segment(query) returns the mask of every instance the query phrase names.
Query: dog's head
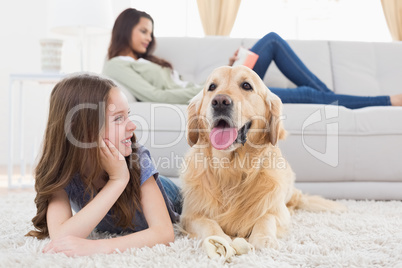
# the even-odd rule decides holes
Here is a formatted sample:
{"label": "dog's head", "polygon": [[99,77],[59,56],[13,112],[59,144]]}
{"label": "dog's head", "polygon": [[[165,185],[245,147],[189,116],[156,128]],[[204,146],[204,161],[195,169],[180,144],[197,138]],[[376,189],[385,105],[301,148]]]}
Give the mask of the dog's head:
{"label": "dog's head", "polygon": [[201,145],[210,144],[216,149],[221,150],[233,151],[248,142],[252,145],[277,144],[278,140],[284,138],[286,134],[280,119],[282,106],[281,100],[267,88],[263,82],[257,74],[249,68],[242,66],[234,67],[221,67],[214,70],[207,80],[204,89],[196,96],[191,101],[188,107],[187,139],[190,147],[197,143]]}

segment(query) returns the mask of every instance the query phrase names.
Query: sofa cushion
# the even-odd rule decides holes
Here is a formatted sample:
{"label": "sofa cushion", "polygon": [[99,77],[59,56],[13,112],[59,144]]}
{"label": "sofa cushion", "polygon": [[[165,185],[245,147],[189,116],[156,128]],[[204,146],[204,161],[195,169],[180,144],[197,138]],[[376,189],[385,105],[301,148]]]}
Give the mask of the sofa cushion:
{"label": "sofa cushion", "polygon": [[387,43],[355,42],[331,41],[330,43],[335,92],[341,94],[364,95],[368,96],[397,94],[402,92],[402,75],[399,74],[402,67],[402,49],[401,42]]}
{"label": "sofa cushion", "polygon": [[163,55],[162,57],[172,63],[174,68],[178,70],[184,80],[194,82],[198,84],[203,84],[208,76],[215,68],[229,64],[228,63],[230,58],[241,44],[241,39],[211,36],[212,37],[198,38],[182,38],[179,43],[175,37],[166,37],[157,39],[158,44],[154,54],[157,56]]}
{"label": "sofa cushion", "polygon": [[129,117],[135,122],[137,126],[137,130],[142,131],[163,131],[180,132],[184,132],[186,129],[187,105],[158,103],[140,102],[135,102],[137,103],[130,104],[131,112],[133,115]]}
{"label": "sofa cushion", "polygon": [[212,36],[212,37],[203,38],[199,40],[198,45],[203,49],[198,49],[196,54],[197,58],[197,73],[195,77],[195,82],[200,84],[205,82],[207,78],[212,72],[216,68],[222,66],[227,66],[229,62],[229,58],[232,57],[235,52],[241,45],[241,39],[237,38],[221,37]]}
{"label": "sofa cushion", "polygon": [[[379,181],[377,180],[392,182],[401,180],[402,166],[398,164],[402,156],[402,151],[396,149],[391,151],[390,148],[402,148],[402,125],[398,123],[402,117],[402,107],[371,107],[353,110],[342,107],[327,105],[285,104],[283,115],[284,126],[290,135],[280,143],[280,148],[297,175],[297,181],[306,182]],[[308,162],[310,168],[305,167]]]}
{"label": "sofa cushion", "polygon": [[172,63],[174,68],[180,73],[185,80],[194,82],[196,71],[196,53],[193,52],[197,50],[197,39],[193,38],[181,38],[179,42],[177,38],[171,37],[165,37],[161,38],[156,38],[156,46],[155,55],[164,59]]}
{"label": "sofa cushion", "polygon": [[[172,63],[182,76],[184,80],[191,81],[200,84],[204,83],[206,79],[213,70],[218,67],[227,65],[230,58],[240,46],[247,48],[251,48],[258,39],[248,38],[235,38],[210,36],[203,38],[184,38],[178,43],[177,38],[171,37],[158,38],[155,55],[161,56]],[[290,45],[309,69],[331,89],[333,89],[331,62],[328,41],[319,41],[309,42],[297,40],[289,40]],[[269,68],[267,74],[264,78],[265,84],[269,87],[292,88],[297,87],[281,73],[273,62]]]}
{"label": "sofa cushion", "polygon": [[[370,107],[352,110],[341,106],[312,104],[284,104],[282,119],[286,130],[291,134],[326,135],[353,135],[357,136],[370,135],[389,135],[393,134],[402,135],[402,126],[399,122],[402,117],[402,107]],[[151,131],[156,131],[185,132],[186,128],[187,109],[187,105],[177,105],[158,103],[136,102],[131,105],[133,115],[132,119],[136,122],[138,130]]]}
{"label": "sofa cushion", "polygon": [[[389,152],[389,144],[396,148],[402,147],[402,125],[398,123],[402,115],[402,107],[371,107],[353,110],[338,106],[330,105],[304,104],[284,104],[283,113],[283,124],[289,134],[288,138],[280,143],[280,147],[286,158],[290,163],[297,175],[297,181],[302,182],[324,181],[329,182],[356,181],[375,181],[382,177],[384,181],[399,181],[402,170],[402,166],[397,164],[402,158],[402,151],[396,150]],[[177,177],[179,173],[179,168],[189,147],[185,138],[186,124],[186,105],[178,105],[136,102],[129,104],[133,114],[131,118],[137,125],[136,134],[139,142],[149,148],[156,164],[162,175]]]}
{"label": "sofa cushion", "polygon": [[368,107],[354,110],[346,108],[342,106],[311,104],[284,104],[283,113],[283,121],[285,128],[289,133],[298,134],[320,135],[325,134],[352,135],[356,136],[373,135],[390,135],[394,134],[398,135],[402,135],[402,126],[399,122],[402,117],[402,107]]}

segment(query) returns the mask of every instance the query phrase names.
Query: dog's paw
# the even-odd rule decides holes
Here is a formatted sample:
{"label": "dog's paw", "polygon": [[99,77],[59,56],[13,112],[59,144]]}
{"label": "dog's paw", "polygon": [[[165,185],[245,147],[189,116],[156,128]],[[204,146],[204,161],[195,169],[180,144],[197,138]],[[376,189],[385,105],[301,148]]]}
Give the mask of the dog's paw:
{"label": "dog's paw", "polygon": [[224,257],[226,261],[230,259],[230,258],[236,254],[236,251],[230,244],[226,239],[220,236],[208,236],[203,242],[203,247],[204,249],[207,253],[210,258],[215,258]]}
{"label": "dog's paw", "polygon": [[251,236],[249,239],[249,243],[253,245],[256,248],[254,249],[272,248],[277,249],[279,246],[278,240],[274,237],[268,236]]}
{"label": "dog's paw", "polygon": [[235,238],[231,244],[231,245],[236,251],[236,255],[239,255],[246,254],[252,250],[254,250],[254,247],[243,238],[236,237],[238,238]]}

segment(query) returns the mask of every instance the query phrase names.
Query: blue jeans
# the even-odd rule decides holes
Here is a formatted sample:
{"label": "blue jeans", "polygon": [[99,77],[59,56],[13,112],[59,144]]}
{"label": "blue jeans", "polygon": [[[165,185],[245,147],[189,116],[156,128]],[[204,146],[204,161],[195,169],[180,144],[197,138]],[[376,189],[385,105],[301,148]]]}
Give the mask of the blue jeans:
{"label": "blue jeans", "polygon": [[270,88],[270,90],[280,98],[283,103],[303,103],[326,104],[335,104],[344,106],[348,108],[353,109],[371,106],[387,106],[391,105],[390,96],[379,96],[371,97],[336,94],[332,91],[308,69],[291,48],[286,41],[281,38],[278,34],[271,32],[259,40],[250,50],[259,55],[259,57],[253,69],[263,80],[264,75],[273,59],[280,71],[291,81],[296,84],[297,88]]}
{"label": "blue jeans", "polygon": [[165,191],[167,195],[167,196],[172,203],[174,207],[174,210],[179,214],[181,214],[182,210],[182,197],[180,189],[177,185],[168,178],[161,175],[159,175],[159,178]]}

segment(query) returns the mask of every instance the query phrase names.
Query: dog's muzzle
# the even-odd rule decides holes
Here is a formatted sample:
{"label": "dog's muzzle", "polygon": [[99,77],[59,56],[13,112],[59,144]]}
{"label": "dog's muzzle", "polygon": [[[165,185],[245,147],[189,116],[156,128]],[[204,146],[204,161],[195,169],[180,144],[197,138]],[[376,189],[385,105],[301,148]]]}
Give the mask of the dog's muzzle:
{"label": "dog's muzzle", "polygon": [[233,102],[231,98],[227,95],[223,94],[218,94],[212,99],[211,104],[212,109],[214,118],[213,127],[210,133],[210,140],[213,147],[218,150],[223,150],[229,148],[232,144],[236,143],[240,143],[244,145],[247,140],[247,133],[251,126],[251,120],[238,130],[232,120],[233,106]]}
{"label": "dog's muzzle", "polygon": [[219,117],[223,116],[230,117],[231,114],[233,110],[233,102],[231,98],[227,95],[223,94],[218,94],[212,99],[211,104],[213,111],[214,118],[215,117]]}
{"label": "dog's muzzle", "polygon": [[218,150],[224,150],[228,148],[233,144],[240,143],[244,145],[247,140],[247,134],[250,128],[252,123],[251,124],[251,120],[238,130],[237,127],[235,127],[229,122],[225,119],[221,118],[215,120],[214,126],[210,133],[210,140],[213,147]]}

